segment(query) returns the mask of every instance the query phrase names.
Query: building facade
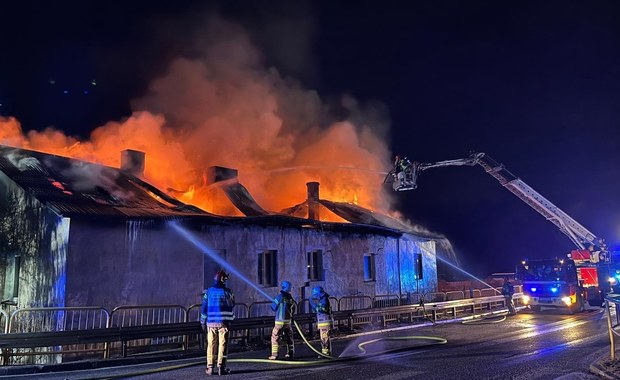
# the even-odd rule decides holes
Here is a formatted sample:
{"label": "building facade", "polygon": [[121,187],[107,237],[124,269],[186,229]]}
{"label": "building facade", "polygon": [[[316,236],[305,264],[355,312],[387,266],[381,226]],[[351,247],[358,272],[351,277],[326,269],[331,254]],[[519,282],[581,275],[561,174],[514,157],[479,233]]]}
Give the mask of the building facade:
{"label": "building facade", "polygon": [[309,194],[306,212],[334,212],[351,223],[323,222],[313,218],[267,212],[250,204],[251,198],[237,208],[251,210],[252,215],[244,217],[226,217],[214,215],[175,200],[142,180],[136,173],[42,153],[0,146],[0,285],[4,303],[20,307],[100,306],[109,310],[122,305],[176,304],[188,306],[199,302],[202,290],[211,285],[214,272],[222,267],[231,273],[229,284],[239,303],[265,302],[277,294],[281,280],[291,281],[295,298],[302,299],[309,295],[313,286],[321,285],[333,296],[393,294],[404,296],[411,293],[437,291],[435,243],[431,237],[413,234],[395,221],[356,206],[331,202]]}

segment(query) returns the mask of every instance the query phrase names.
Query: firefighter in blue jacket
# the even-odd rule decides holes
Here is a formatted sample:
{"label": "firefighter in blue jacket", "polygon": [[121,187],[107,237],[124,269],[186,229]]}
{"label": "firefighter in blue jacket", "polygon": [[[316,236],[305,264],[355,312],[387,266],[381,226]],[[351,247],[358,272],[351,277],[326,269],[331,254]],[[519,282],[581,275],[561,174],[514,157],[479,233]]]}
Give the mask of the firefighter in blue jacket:
{"label": "firefighter in blue jacket", "polygon": [[[326,356],[331,356],[331,343],[330,339],[332,334],[333,322],[331,305],[329,299],[330,295],[325,292],[323,288],[319,286],[315,286],[312,291],[312,294],[309,300],[310,305],[313,312],[316,313],[317,321],[317,326],[319,330],[322,350],[322,354]],[[319,358],[324,358],[323,356],[319,356]]]}
{"label": "firefighter in blue jacket", "polygon": [[270,361],[278,359],[279,347],[279,341],[283,335],[287,348],[287,352],[284,357],[286,359],[294,359],[294,346],[292,324],[292,316],[295,310],[296,304],[290,293],[293,285],[288,281],[282,281],[280,294],[275,298],[272,304],[272,310],[276,312],[275,319],[275,324],[272,332],[271,341],[271,356],[269,356]]}
{"label": "firefighter in blue jacket", "polygon": [[509,315],[516,315],[516,311],[515,306],[513,300],[514,291],[514,287],[507,277],[506,276],[502,289],[502,295],[504,296],[506,305],[508,309],[509,313]]}
{"label": "firefighter in blue jacket", "polygon": [[[230,373],[230,369],[226,368],[230,323],[234,319],[233,308],[235,304],[233,292],[224,285],[230,276],[223,270],[219,270],[214,276],[214,282],[212,287],[208,288],[204,294],[202,303],[200,320],[201,326],[207,337],[207,365],[206,374],[211,375],[215,374],[224,375]],[[215,356],[217,356],[217,372],[214,371]]]}

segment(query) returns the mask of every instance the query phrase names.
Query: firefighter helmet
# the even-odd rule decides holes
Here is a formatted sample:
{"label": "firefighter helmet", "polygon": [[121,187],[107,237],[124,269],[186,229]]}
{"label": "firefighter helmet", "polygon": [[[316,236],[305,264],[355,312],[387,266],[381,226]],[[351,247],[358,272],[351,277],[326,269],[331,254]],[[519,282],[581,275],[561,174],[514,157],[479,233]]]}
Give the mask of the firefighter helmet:
{"label": "firefighter helmet", "polygon": [[292,284],[288,281],[282,281],[281,284],[281,289],[284,291],[289,292],[292,288]]}
{"label": "firefighter helmet", "polygon": [[312,290],[312,294],[316,296],[317,296],[324,292],[323,288],[320,286],[315,286]]}
{"label": "firefighter helmet", "polygon": [[228,280],[229,276],[229,274],[227,273],[222,269],[215,273],[214,278],[214,282],[223,284]]}

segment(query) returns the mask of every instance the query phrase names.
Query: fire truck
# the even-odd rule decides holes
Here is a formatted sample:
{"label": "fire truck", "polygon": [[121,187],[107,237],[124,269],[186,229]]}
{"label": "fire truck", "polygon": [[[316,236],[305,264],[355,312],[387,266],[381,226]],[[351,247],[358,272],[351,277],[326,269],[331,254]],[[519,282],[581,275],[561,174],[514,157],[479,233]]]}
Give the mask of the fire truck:
{"label": "fire truck", "polygon": [[[428,163],[411,162],[405,157],[397,157],[394,168],[386,177],[384,183],[391,182],[394,191],[404,191],[416,189],[418,175],[427,169],[452,166],[472,166],[479,165],[490,175],[498,180],[500,184],[559,228],[578,248],[570,252],[566,258],[554,259],[550,262],[553,273],[558,276],[548,278],[551,293],[562,293],[566,291],[566,295],[559,297],[560,302],[549,302],[549,297],[540,297],[541,286],[524,286],[525,295],[529,297],[531,310],[537,311],[543,306],[565,305],[572,309],[581,308],[580,299],[584,299],[593,305],[601,305],[604,295],[611,290],[612,283],[620,280],[620,269],[616,281],[612,272],[612,257],[603,239],[599,238],[560,209],[500,164],[484,153],[476,152],[465,158]],[[522,281],[528,282],[525,272],[521,270]],[[536,296],[530,294],[533,287],[539,292]],[[544,265],[530,261],[528,266]],[[576,274],[576,279],[569,273],[574,270]],[[572,299],[568,305],[566,296]],[[579,295],[583,292],[583,298]]]}
{"label": "fire truck", "polygon": [[575,262],[569,259],[557,259],[527,260],[522,261],[521,265],[517,266],[517,278],[521,280],[523,285],[523,295],[522,300],[533,312],[539,312],[543,307],[566,308],[572,313],[585,310],[586,306],[587,296],[586,291],[579,280],[577,268]]}

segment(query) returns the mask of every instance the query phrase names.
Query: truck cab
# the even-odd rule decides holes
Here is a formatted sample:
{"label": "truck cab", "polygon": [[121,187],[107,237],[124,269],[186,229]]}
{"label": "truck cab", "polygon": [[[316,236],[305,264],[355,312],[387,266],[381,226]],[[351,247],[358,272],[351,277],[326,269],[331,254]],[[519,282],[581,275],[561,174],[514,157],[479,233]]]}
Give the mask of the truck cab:
{"label": "truck cab", "polygon": [[567,259],[544,259],[542,260],[524,260],[517,268],[517,277],[523,284],[523,303],[527,305],[532,311],[539,312],[543,307],[561,309],[568,309],[571,313],[578,312],[585,310],[585,304],[584,289],[578,280],[577,269],[573,260]]}

